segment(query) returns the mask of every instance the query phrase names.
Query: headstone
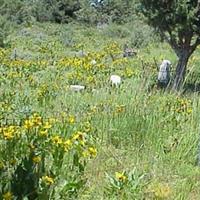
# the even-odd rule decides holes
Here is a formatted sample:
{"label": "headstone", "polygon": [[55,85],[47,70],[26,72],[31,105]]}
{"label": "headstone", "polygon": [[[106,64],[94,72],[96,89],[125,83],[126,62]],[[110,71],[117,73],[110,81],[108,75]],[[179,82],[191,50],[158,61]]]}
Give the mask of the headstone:
{"label": "headstone", "polygon": [[167,86],[170,80],[170,70],[171,62],[168,60],[163,60],[163,61],[159,68],[158,79],[158,86],[160,86],[162,88],[168,87]]}

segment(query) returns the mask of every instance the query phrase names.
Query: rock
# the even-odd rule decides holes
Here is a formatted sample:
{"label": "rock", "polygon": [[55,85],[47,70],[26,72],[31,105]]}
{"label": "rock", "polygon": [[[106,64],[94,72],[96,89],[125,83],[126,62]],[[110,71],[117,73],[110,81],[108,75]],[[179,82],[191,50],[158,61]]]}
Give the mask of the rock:
{"label": "rock", "polygon": [[114,86],[118,87],[121,83],[121,77],[117,75],[111,75],[110,78],[111,85]]}
{"label": "rock", "polygon": [[85,90],[85,86],[79,85],[70,85],[70,90],[72,91],[79,92]]}

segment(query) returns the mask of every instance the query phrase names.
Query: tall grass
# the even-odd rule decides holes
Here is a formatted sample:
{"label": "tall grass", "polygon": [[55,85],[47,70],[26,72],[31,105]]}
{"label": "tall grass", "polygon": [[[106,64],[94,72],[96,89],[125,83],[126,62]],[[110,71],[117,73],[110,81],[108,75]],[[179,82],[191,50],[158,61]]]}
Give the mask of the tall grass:
{"label": "tall grass", "polygon": [[[21,35],[15,32],[11,37],[11,47],[20,48],[23,52],[32,52],[30,59],[20,58],[17,62],[9,59],[12,49],[1,50],[1,60],[0,69],[3,74],[0,78],[1,128],[20,119],[22,123],[36,111],[43,119],[52,118],[58,121],[50,132],[50,136],[58,135],[63,138],[70,138],[79,130],[89,131],[90,144],[97,149],[97,154],[92,159],[88,158],[84,167],[84,173],[79,173],[70,161],[74,155],[62,156],[63,166],[59,165],[61,161],[53,154],[46,159],[50,163],[48,175],[56,175],[54,185],[50,187],[42,185],[45,179],[45,175],[36,178],[41,187],[37,191],[40,199],[74,199],[174,199],[178,200],[187,199],[199,199],[200,171],[196,164],[197,160],[199,137],[199,123],[200,105],[198,93],[173,93],[169,91],[157,90],[154,86],[156,82],[156,64],[168,57],[176,65],[176,59],[168,45],[151,42],[148,46],[138,49],[138,55],[121,64],[115,64],[110,56],[112,52],[121,63],[121,52],[115,51],[115,42],[121,48],[126,41],[132,36],[125,30],[123,37],[112,37],[111,33],[116,33],[116,29],[111,32],[110,27],[103,32],[93,28],[84,28],[74,24],[63,27],[46,24],[46,27],[39,25],[26,29],[30,34]],[[67,63],[61,64],[61,59],[71,58],[81,45],[85,52],[89,52],[97,59],[101,51],[105,54],[100,63],[106,66],[103,70],[96,71],[84,70],[78,65],[82,83],[86,84],[90,87],[81,93],[75,93],[69,90],[69,73],[77,75],[76,82],[79,77],[75,68]],[[115,73],[121,75],[124,81],[120,88],[111,88],[107,82],[109,75]],[[29,154],[26,146],[27,151],[22,159],[18,157],[17,166],[11,167],[7,160],[1,160],[8,168],[1,169],[0,176],[6,176],[5,171],[10,169],[15,170]],[[72,173],[81,182],[80,187],[73,182],[68,188],[64,186]],[[1,129],[0,143],[2,147],[0,153],[4,155],[3,144],[8,148],[9,140],[6,140]],[[5,187],[1,187],[0,194],[4,196],[7,190],[16,195],[9,182]],[[199,61],[197,56],[195,61],[191,60],[189,68],[197,70]],[[89,83],[85,78],[90,75],[98,81]],[[72,42],[67,46],[63,37],[69,36]],[[130,74],[124,72],[125,67],[132,70]],[[82,148],[77,150],[82,160]],[[72,27],[78,29],[75,31],[66,31]],[[112,41],[111,47],[106,45]],[[86,37],[90,31],[90,38]],[[23,138],[23,145],[27,145]],[[55,159],[55,166],[51,166]],[[40,39],[42,34],[45,39]],[[71,173],[66,173],[67,169]]]}

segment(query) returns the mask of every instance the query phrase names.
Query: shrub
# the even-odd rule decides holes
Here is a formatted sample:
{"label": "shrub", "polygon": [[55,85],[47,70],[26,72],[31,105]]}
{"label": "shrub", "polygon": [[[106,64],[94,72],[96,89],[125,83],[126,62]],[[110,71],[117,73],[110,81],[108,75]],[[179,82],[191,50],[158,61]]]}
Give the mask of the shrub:
{"label": "shrub", "polygon": [[111,24],[106,28],[105,33],[110,37],[125,38],[130,36],[131,35],[131,31],[125,26],[120,26],[115,24]]}
{"label": "shrub", "polygon": [[[13,199],[11,198],[5,198],[5,196],[15,197],[17,199],[54,199],[56,195],[60,200],[64,195],[65,199],[73,198],[77,199],[79,191],[84,189],[85,184],[87,180],[84,176],[84,172],[86,164],[90,159],[96,157],[97,152],[93,145],[93,141],[92,137],[83,125],[86,123],[83,123],[81,131],[76,131],[68,137],[60,133],[55,133],[56,129],[62,125],[56,118],[45,119],[35,113],[24,121],[22,120],[20,125],[13,124],[11,125],[8,124],[0,127],[0,141],[1,145],[0,150],[0,199]],[[68,124],[68,128],[73,128],[76,124],[74,116],[69,115],[65,120],[65,124]]]}
{"label": "shrub", "polygon": [[0,0],[0,6],[1,4],[0,11],[0,15],[4,16],[10,21],[15,22],[18,24],[29,21],[33,18],[31,18],[32,14],[32,8],[33,2],[32,2],[25,0],[15,0],[17,1],[9,0]]}
{"label": "shrub", "polygon": [[132,46],[136,48],[138,48],[146,46],[151,42],[155,41],[155,39],[157,39],[153,30],[154,29],[152,29],[147,25],[142,24],[140,21],[135,21],[134,28],[132,29],[131,40],[131,46]]}
{"label": "shrub", "polygon": [[[124,23],[131,21],[134,16],[134,0],[128,1],[118,0],[102,1],[105,2],[98,6],[91,6],[87,0],[81,2],[81,8],[77,13],[76,11],[77,18],[78,20],[92,24],[100,22],[114,22],[123,24]],[[94,2],[96,1],[91,1]]]}
{"label": "shrub", "polygon": [[75,16],[75,14],[74,13],[80,9],[80,4],[78,0],[72,1],[74,0],[54,0],[50,1],[46,0],[41,0],[43,1],[37,1],[35,13],[36,17],[38,21],[50,21],[60,23],[65,23],[70,21],[70,18],[74,18]]}
{"label": "shrub", "polygon": [[5,17],[0,15],[0,47],[4,47],[5,45],[5,40],[9,33],[10,28],[10,24]]}

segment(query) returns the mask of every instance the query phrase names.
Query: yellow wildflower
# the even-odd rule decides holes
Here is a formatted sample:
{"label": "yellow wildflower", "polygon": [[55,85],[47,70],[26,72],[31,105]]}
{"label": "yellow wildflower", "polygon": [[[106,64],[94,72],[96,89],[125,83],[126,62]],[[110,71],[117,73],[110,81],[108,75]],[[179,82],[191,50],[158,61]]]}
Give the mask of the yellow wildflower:
{"label": "yellow wildflower", "polygon": [[88,133],[89,132],[90,132],[92,128],[90,122],[86,121],[88,122],[85,122],[84,127],[84,131]]}
{"label": "yellow wildflower", "polygon": [[116,172],[115,175],[116,179],[121,182],[125,182],[127,180],[127,176],[123,175],[125,174],[123,173]]}
{"label": "yellow wildflower", "polygon": [[34,156],[32,159],[35,164],[36,162],[36,164],[41,162],[41,157],[39,156]]}
{"label": "yellow wildflower", "polygon": [[6,140],[10,140],[13,139],[15,134],[16,130],[14,126],[10,126],[2,129],[3,131],[3,135]]}
{"label": "yellow wildflower", "polygon": [[67,151],[71,148],[72,144],[71,140],[67,139],[69,140],[65,140],[67,141],[63,142],[64,150]]}
{"label": "yellow wildflower", "polygon": [[72,140],[83,140],[84,138],[84,134],[82,132],[78,131],[73,137]]}
{"label": "yellow wildflower", "polygon": [[69,116],[68,121],[70,124],[74,124],[75,122],[75,117],[73,116]]}
{"label": "yellow wildflower", "polygon": [[88,83],[92,83],[95,84],[95,78],[94,77],[90,75],[90,76],[87,77],[87,81]]}
{"label": "yellow wildflower", "polygon": [[35,113],[33,116],[32,123],[33,121],[34,125],[38,126],[42,125],[42,117],[39,116],[39,115]]}
{"label": "yellow wildflower", "polygon": [[54,144],[58,145],[63,143],[62,138],[59,136],[53,136],[55,137],[51,137],[53,138],[51,139]]}
{"label": "yellow wildflower", "polygon": [[50,129],[52,126],[49,122],[45,122],[43,128],[46,129]]}
{"label": "yellow wildflower", "polygon": [[42,181],[47,185],[52,185],[54,183],[54,179],[48,176],[42,176]]}
{"label": "yellow wildflower", "polygon": [[80,140],[80,144],[83,146],[85,146],[85,141],[83,139],[81,142]]}
{"label": "yellow wildflower", "polygon": [[39,133],[40,136],[47,136],[48,132],[46,128],[45,130],[41,130]]}
{"label": "yellow wildflower", "polygon": [[89,152],[87,151],[83,151],[82,155],[84,156],[82,157],[86,157],[85,158],[89,156]]}
{"label": "yellow wildflower", "polygon": [[78,131],[77,133],[73,135],[72,140],[73,142],[74,140],[75,144],[82,144],[80,145],[84,146],[86,141],[85,138],[85,133]]}
{"label": "yellow wildflower", "polygon": [[126,77],[127,76],[129,79],[132,75],[133,76],[134,73],[132,69],[128,68],[125,70]]}
{"label": "yellow wildflower", "polygon": [[9,200],[13,199],[13,194],[10,192],[5,192],[7,193],[3,194],[3,200]]}
{"label": "yellow wildflower", "polygon": [[34,125],[33,121],[31,120],[25,120],[24,124],[24,128],[29,129],[31,129]]}
{"label": "yellow wildflower", "polygon": [[7,132],[9,131],[5,132],[4,131],[3,135],[6,140],[10,140],[14,138],[14,136],[12,132]]}
{"label": "yellow wildflower", "polygon": [[96,157],[97,153],[97,150],[95,148],[92,147],[88,148],[88,150],[89,153],[92,157]]}

